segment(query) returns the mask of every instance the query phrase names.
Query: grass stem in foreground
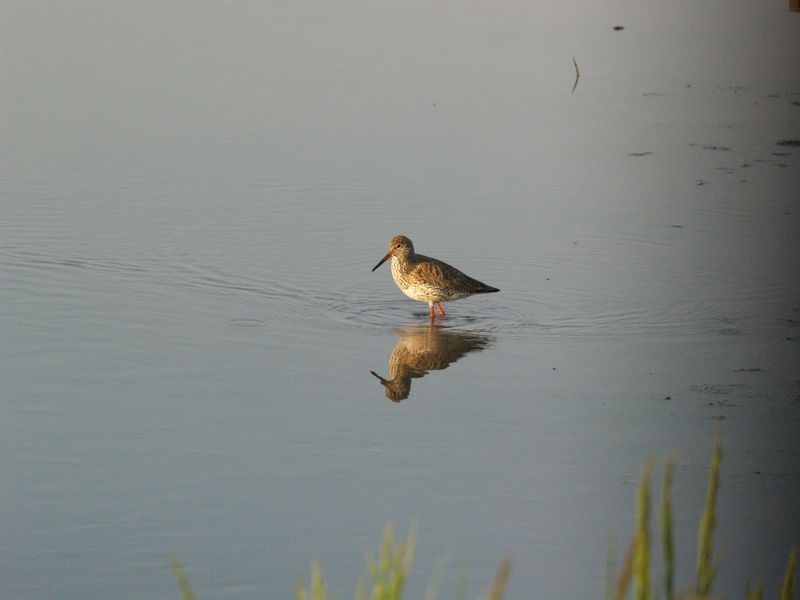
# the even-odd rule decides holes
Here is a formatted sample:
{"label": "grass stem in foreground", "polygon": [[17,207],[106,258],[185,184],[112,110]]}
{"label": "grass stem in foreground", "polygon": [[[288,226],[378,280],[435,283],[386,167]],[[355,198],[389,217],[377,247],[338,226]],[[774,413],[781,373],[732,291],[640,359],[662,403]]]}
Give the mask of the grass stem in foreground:
{"label": "grass stem in foreground", "polygon": [[652,466],[652,460],[648,459],[643,469],[637,493],[636,528],[635,536],[633,569],[634,599],[639,600],[650,600],[650,535],[649,531],[650,509],[650,489]]}
{"label": "grass stem in foreground", "polygon": [[716,522],[716,503],[720,477],[720,468],[722,457],[722,453],[719,433],[715,437],[709,474],[708,486],[705,509],[700,524],[698,539],[697,573],[696,594],[701,597],[710,595],[718,565],[713,555],[713,539]]}
{"label": "grass stem in foreground", "polygon": [[498,567],[492,586],[487,597],[487,600],[501,600],[510,575],[512,565],[512,561],[511,557],[507,555],[502,560]]}
{"label": "grass stem in foreground", "polygon": [[791,550],[783,582],[780,598],[780,600],[791,600],[793,596],[793,592],[795,575],[795,570],[797,558],[797,549],[794,545]]}
{"label": "grass stem in foreground", "polygon": [[633,570],[633,560],[636,542],[635,536],[631,541],[631,542],[619,572],[616,583],[614,597],[615,600],[624,600],[626,596],[627,590],[631,583]]}
{"label": "grass stem in foreground", "polygon": [[195,600],[195,597],[189,585],[187,577],[183,568],[174,556],[170,556],[170,561],[171,567],[182,595],[183,600]]}
{"label": "grass stem in foreground", "polygon": [[675,459],[669,458],[664,467],[661,504],[661,535],[665,569],[664,574],[664,587],[667,600],[674,598],[674,582],[675,560],[673,533],[674,528],[673,523],[671,494]]}

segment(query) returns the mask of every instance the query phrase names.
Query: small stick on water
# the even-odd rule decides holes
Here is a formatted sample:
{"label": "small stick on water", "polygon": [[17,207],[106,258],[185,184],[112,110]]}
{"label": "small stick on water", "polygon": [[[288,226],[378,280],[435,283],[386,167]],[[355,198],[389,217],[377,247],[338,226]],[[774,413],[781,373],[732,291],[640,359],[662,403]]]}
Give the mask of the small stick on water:
{"label": "small stick on water", "polygon": [[580,74],[577,62],[576,61],[575,57],[573,57],[573,62],[575,69],[576,73],[576,77],[572,90],[571,94],[574,94],[574,92],[578,84],[579,78],[580,78]]}

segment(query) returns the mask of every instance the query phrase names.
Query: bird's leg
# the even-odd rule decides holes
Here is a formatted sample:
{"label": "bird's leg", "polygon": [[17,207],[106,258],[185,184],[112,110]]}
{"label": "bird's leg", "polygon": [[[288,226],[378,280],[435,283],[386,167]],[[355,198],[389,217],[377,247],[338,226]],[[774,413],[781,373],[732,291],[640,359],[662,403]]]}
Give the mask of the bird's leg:
{"label": "bird's leg", "polygon": [[433,302],[429,304],[430,312],[430,319],[432,320],[435,318],[435,314]]}
{"label": "bird's leg", "polygon": [[[446,317],[445,311],[444,311],[442,306],[440,302],[437,302],[436,304],[440,313],[442,317]],[[431,307],[431,311],[433,312],[433,307]]]}

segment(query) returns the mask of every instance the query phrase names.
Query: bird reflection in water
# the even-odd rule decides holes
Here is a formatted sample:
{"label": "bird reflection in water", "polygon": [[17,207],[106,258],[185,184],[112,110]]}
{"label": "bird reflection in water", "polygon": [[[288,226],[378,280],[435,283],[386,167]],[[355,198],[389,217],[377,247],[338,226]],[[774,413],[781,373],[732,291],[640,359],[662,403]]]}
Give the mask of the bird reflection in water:
{"label": "bird reflection in water", "polygon": [[444,369],[468,353],[483,350],[491,345],[492,338],[482,333],[460,331],[450,328],[443,328],[437,324],[411,325],[398,328],[395,332],[399,339],[390,356],[388,366],[390,379],[385,379],[375,372],[371,371],[384,387],[386,397],[395,402],[399,402],[409,396],[412,378],[422,378],[430,371]]}

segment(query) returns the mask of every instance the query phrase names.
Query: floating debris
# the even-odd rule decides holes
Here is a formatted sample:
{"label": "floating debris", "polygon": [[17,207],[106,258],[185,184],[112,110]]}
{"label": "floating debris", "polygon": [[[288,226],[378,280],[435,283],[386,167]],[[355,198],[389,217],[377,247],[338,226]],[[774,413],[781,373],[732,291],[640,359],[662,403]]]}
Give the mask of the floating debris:
{"label": "floating debris", "polygon": [[695,385],[690,385],[689,388],[692,392],[697,392],[707,394],[712,394],[716,396],[720,396],[729,395],[734,392],[745,388],[744,384],[697,384]]}
{"label": "floating debris", "polygon": [[234,318],[228,320],[227,324],[231,326],[238,327],[263,327],[267,325],[266,321],[260,319],[250,318]]}
{"label": "floating debris", "polygon": [[739,335],[743,334],[743,331],[739,329],[734,327],[724,328],[719,329],[717,333],[720,335]]}
{"label": "floating debris", "polygon": [[574,94],[574,92],[578,84],[578,82],[580,77],[580,73],[578,65],[576,60],[574,56],[573,58],[573,63],[575,68],[576,76],[574,84],[572,89],[571,94]]}

